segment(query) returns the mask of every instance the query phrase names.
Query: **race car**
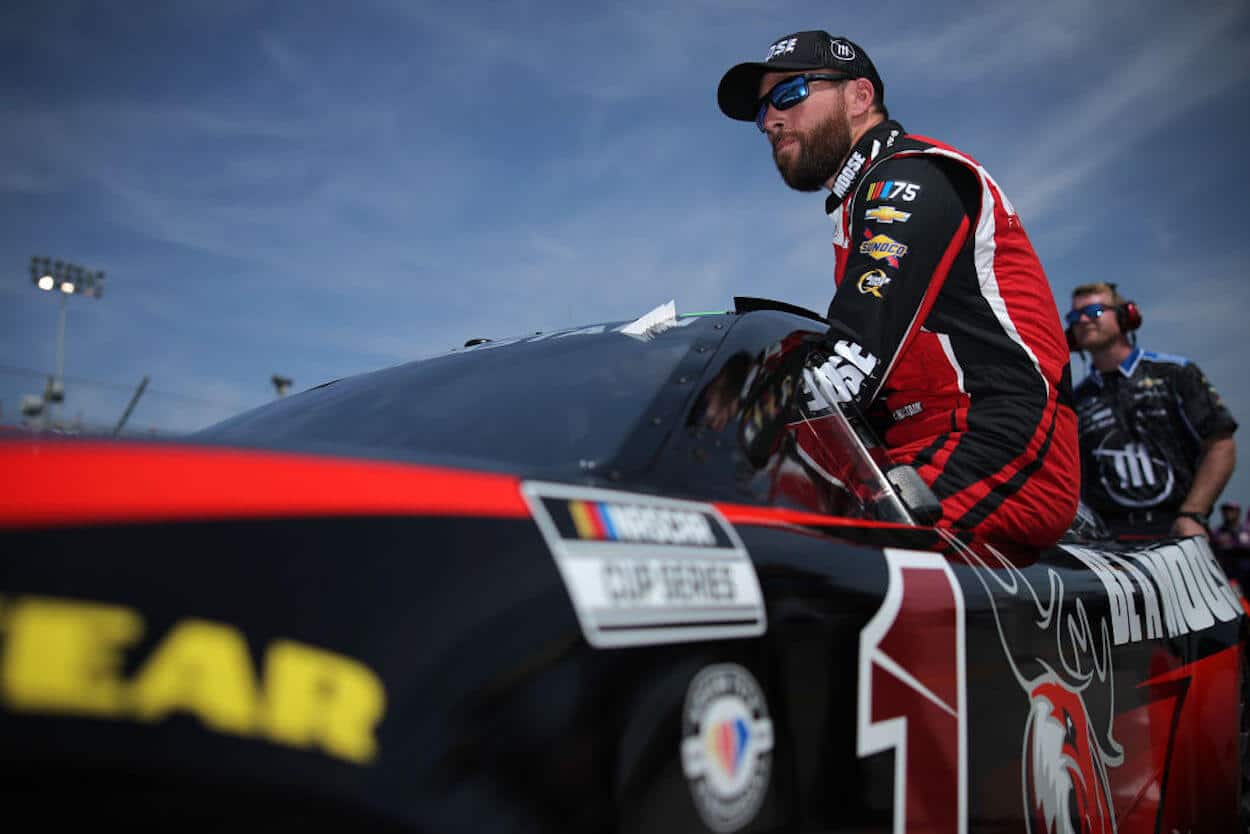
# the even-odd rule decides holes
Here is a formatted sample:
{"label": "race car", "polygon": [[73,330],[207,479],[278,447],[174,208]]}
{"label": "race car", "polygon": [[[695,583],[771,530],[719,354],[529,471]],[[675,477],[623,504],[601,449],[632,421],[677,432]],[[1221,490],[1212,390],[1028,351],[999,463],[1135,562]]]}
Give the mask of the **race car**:
{"label": "race car", "polygon": [[1227,832],[1246,830],[1246,603],[1201,538],[1121,544],[1087,512],[1056,547],[1043,551],[989,545],[937,525],[941,508],[913,469],[893,465],[862,416],[812,397],[801,374],[827,325],[819,315],[781,302],[738,297],[731,312],[679,316],[670,302],[636,319],[495,340],[478,338],[445,354],[316,386],[174,441],[8,435],[0,443],[7,495],[0,506],[0,815],[42,830],[501,832]]}

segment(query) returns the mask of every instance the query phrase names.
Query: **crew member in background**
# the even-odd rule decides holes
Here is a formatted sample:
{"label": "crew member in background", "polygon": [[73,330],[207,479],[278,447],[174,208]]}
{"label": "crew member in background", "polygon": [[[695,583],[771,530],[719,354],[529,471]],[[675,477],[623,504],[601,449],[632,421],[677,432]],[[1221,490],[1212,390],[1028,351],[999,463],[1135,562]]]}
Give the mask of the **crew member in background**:
{"label": "crew member in background", "polygon": [[913,464],[943,505],[942,526],[971,530],[988,540],[1047,546],[1055,542],[1074,520],[1078,499],[1078,452],[1067,351],[1049,282],[1012,206],[983,167],[967,155],[935,140],[907,133],[884,108],[882,79],[861,45],[823,31],[803,31],[772,41],[762,61],[737,64],[724,75],[718,88],[718,105],[729,118],[754,123],[768,141],[783,181],[800,192],[831,191],[824,208],[832,221],[836,288],[828,312],[827,360],[805,374],[815,404],[851,401],[863,408],[895,461]]}
{"label": "crew member in background", "polygon": [[1220,507],[1222,522],[1220,526],[1212,530],[1212,544],[1215,554],[1228,577],[1236,582],[1243,594],[1248,590],[1247,578],[1250,573],[1250,526],[1241,524],[1241,508],[1237,503],[1225,502]]}
{"label": "crew member in background", "polygon": [[1091,354],[1092,369],[1075,389],[1082,455],[1082,494],[1085,501],[1102,515],[1113,533],[1120,536],[1208,535],[1211,509],[1234,471],[1236,422],[1198,366],[1183,357],[1141,350],[1132,335],[1143,321],[1137,305],[1121,296],[1113,283],[1097,282],[1075,287],[1067,319],[1070,348]]}
{"label": "crew member in background", "polygon": [[1224,502],[1220,506],[1222,520],[1220,526],[1212,530],[1212,544],[1217,553],[1241,550],[1247,551],[1246,555],[1250,555],[1250,529],[1241,523],[1241,512],[1240,505],[1230,502]]}

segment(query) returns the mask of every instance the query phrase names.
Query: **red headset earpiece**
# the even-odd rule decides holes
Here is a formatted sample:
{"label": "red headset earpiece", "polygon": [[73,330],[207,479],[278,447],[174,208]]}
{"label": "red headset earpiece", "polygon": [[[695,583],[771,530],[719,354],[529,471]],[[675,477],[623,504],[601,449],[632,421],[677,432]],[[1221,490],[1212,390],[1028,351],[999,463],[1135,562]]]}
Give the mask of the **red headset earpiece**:
{"label": "red headset earpiece", "polygon": [[1117,320],[1122,333],[1126,333],[1137,330],[1142,324],[1142,317],[1139,306],[1134,302],[1127,300],[1117,308]]}
{"label": "red headset earpiece", "polygon": [[[1130,300],[1124,300],[1124,302],[1116,307],[1117,323],[1122,334],[1126,335],[1138,329],[1142,323],[1142,316],[1139,308],[1136,303]],[[1107,285],[1111,290],[1113,298],[1119,296],[1117,283],[1108,282]]]}

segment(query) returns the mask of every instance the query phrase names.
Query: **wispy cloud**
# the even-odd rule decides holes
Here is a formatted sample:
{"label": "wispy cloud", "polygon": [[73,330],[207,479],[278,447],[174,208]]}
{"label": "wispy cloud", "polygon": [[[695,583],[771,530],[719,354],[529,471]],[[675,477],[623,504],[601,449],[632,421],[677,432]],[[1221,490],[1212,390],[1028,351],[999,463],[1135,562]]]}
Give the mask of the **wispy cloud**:
{"label": "wispy cloud", "polygon": [[495,73],[522,74],[531,79],[535,88],[563,91],[606,103],[652,94],[659,87],[669,85],[699,61],[698,44],[707,31],[695,25],[708,10],[705,4],[675,5],[654,0],[640,3],[606,5],[594,9],[577,4],[520,3],[494,6],[446,5],[435,9],[399,1],[389,5],[395,13],[432,35],[431,63],[442,77],[493,78]]}
{"label": "wispy cloud", "polygon": [[1075,98],[1062,102],[1052,112],[1051,127],[1034,136],[1009,171],[1014,181],[1028,184],[1016,201],[1024,216],[1043,216],[1056,209],[1073,188],[1134,144],[1146,141],[1167,127],[1178,141],[1190,127],[1183,118],[1207,102],[1217,99],[1250,79],[1250,62],[1246,62],[1235,26],[1248,20],[1245,6],[1227,6],[1210,14],[1176,19],[1175,24],[1137,47],[1130,57],[1106,75],[1077,90]]}

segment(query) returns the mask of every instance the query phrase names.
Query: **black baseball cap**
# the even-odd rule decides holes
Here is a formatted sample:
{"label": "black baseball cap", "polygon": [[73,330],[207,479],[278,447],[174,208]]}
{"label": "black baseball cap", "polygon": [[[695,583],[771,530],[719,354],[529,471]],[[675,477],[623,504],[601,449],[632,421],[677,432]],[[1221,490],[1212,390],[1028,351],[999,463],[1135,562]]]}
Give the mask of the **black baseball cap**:
{"label": "black baseball cap", "polygon": [[844,37],[835,37],[822,30],[796,32],[776,40],[769,46],[764,61],[740,63],[725,73],[718,86],[718,105],[729,118],[748,122],[756,120],[759,98],[759,82],[766,73],[825,69],[843,73],[852,78],[866,78],[873,84],[878,104],[883,105],[884,97],[883,83],[867,53],[858,45]]}

